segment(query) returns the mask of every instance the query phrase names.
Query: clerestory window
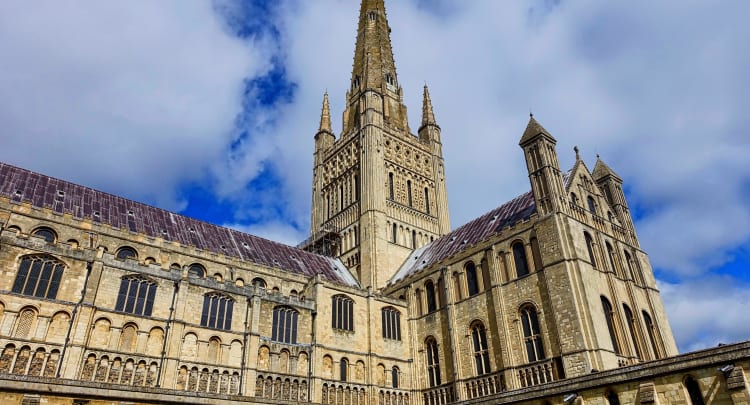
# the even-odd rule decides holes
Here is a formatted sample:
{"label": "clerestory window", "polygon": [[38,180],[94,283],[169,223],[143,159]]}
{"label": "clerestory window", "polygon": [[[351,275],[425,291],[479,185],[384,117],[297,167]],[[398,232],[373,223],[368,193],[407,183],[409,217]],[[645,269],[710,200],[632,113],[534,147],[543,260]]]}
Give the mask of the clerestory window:
{"label": "clerestory window", "polygon": [[65,266],[62,262],[51,256],[47,255],[30,255],[22,258],[19,266],[17,275],[12,288],[12,292],[29,296],[41,298],[55,299],[58,291]]}
{"label": "clerestory window", "polygon": [[151,316],[157,287],[155,282],[145,278],[137,276],[122,277],[116,304],[114,310],[142,316]]}

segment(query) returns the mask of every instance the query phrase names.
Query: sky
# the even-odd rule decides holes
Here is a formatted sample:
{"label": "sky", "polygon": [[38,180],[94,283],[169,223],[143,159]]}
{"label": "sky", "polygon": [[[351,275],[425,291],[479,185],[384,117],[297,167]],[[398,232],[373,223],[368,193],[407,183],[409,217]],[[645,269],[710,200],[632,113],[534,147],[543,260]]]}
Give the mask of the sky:
{"label": "sky", "polygon": [[[563,170],[573,166],[575,145],[591,171],[598,155],[621,176],[643,249],[649,254],[680,352],[750,339],[750,126],[750,54],[748,50],[750,2],[739,0],[686,0],[611,2],[592,0],[532,0],[517,2],[489,0],[386,0],[399,82],[403,89],[412,129],[419,125],[423,84],[427,82],[442,135],[452,224],[454,228],[530,189],[519,141],[531,112],[558,141],[557,148]],[[350,80],[359,0],[182,0],[107,2],[81,0],[72,2],[7,0],[0,3],[0,161],[290,244],[303,240],[309,231],[313,138],[318,126],[323,92],[329,91],[335,132],[340,131],[345,92]]]}

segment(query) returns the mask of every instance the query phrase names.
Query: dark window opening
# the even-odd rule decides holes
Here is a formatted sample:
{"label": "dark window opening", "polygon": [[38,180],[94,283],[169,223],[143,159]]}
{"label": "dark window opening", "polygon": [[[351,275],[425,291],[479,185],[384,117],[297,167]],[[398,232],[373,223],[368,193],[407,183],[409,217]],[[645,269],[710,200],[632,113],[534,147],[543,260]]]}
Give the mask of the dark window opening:
{"label": "dark window opening", "polygon": [[481,375],[490,373],[491,369],[490,370],[489,354],[486,335],[486,330],[484,326],[481,322],[476,322],[472,327],[472,337],[477,375]]}
{"label": "dark window opening", "polygon": [[613,308],[609,301],[602,295],[601,300],[607,324],[608,330],[611,340],[615,354],[620,355],[621,351],[617,338],[615,326],[615,320]]}
{"label": "dark window opening", "polygon": [[515,242],[512,247],[517,276],[518,278],[525,276],[529,274],[528,263],[526,256],[524,245],[520,242]]}
{"label": "dark window opening", "polygon": [[545,359],[545,355],[543,345],[538,319],[537,311],[535,307],[529,305],[521,309],[521,318],[524,337],[524,342],[527,354],[528,361],[531,363]]}
{"label": "dark window opening", "polygon": [[233,314],[233,300],[226,296],[216,293],[209,293],[204,296],[204,300],[201,319],[201,326],[206,327],[225,330],[231,330],[231,326]]}
{"label": "dark window opening", "polygon": [[136,276],[122,277],[116,304],[114,310],[142,316],[151,316],[157,288],[156,283],[150,280]]}
{"label": "dark window opening", "polygon": [[292,344],[296,344],[297,330],[297,324],[299,313],[293,309],[288,307],[276,307],[274,310],[272,323],[273,327],[272,332],[272,340],[283,343]]}
{"label": "dark window opening", "polygon": [[353,300],[343,295],[337,295],[332,298],[332,328],[340,330],[353,331],[354,325],[353,316]]}
{"label": "dark window opening", "polygon": [[479,288],[477,276],[476,271],[476,267],[473,262],[468,262],[465,267],[466,278],[468,291],[468,296],[473,296],[479,293]]}
{"label": "dark window opening", "polygon": [[53,257],[45,255],[35,255],[22,258],[11,292],[41,298],[55,299],[60,285],[65,265]]}

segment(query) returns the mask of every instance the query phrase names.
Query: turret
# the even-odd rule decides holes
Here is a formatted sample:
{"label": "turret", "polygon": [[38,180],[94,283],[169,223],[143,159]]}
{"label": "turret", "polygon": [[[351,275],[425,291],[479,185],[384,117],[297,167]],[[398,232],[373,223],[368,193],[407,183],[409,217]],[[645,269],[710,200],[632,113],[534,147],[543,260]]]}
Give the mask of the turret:
{"label": "turret", "polygon": [[565,209],[566,205],[564,200],[565,192],[561,172],[555,147],[557,140],[533,118],[532,114],[519,144],[523,148],[526,160],[528,173],[536,203],[538,215],[542,216]]}
{"label": "turret", "polygon": [[608,203],[613,209],[623,225],[631,235],[634,242],[638,247],[638,242],[635,236],[634,227],[622,186],[623,182],[622,178],[615,172],[597,156],[597,161],[593,170],[592,177],[603,194]]}
{"label": "turret", "polygon": [[327,207],[322,204],[323,199],[318,195],[322,192],[323,184],[323,179],[321,173],[326,151],[332,147],[335,141],[335,136],[332,131],[329,102],[327,91],[324,95],[322,108],[319,128],[315,136],[314,166],[313,171],[313,187],[312,202],[311,225],[311,234],[316,233],[325,220],[327,215],[326,211]]}

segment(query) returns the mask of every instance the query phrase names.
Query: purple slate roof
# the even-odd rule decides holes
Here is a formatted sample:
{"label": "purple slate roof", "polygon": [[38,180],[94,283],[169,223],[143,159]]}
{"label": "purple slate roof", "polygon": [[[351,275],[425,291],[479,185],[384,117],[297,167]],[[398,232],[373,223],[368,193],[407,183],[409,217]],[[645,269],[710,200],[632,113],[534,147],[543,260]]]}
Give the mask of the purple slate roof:
{"label": "purple slate roof", "polygon": [[519,196],[497,208],[471,221],[425,246],[414,251],[401,268],[390,280],[391,284],[434,264],[463,251],[497,233],[507,226],[511,226],[519,221],[527,219],[536,211],[533,195],[530,191]]}
{"label": "purple slate roof", "polygon": [[289,246],[227,228],[218,226],[103,192],[26,170],[0,162],[0,196],[6,197],[15,202],[28,202],[37,207],[50,209],[58,213],[69,213],[75,217],[154,237],[158,237],[219,254],[307,276],[321,275],[330,281],[348,285],[358,285],[353,277],[337,259],[311,253]]}

